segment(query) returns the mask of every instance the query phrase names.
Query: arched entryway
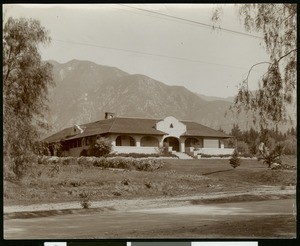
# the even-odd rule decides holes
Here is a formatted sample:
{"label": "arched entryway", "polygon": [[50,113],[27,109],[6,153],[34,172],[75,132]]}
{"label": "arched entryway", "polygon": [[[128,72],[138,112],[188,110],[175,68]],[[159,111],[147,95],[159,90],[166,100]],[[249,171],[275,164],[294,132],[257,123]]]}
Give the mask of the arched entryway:
{"label": "arched entryway", "polygon": [[135,139],[134,141],[133,137],[125,135],[121,135],[122,136],[118,136],[116,139],[116,146],[135,146]]}
{"label": "arched entryway", "polygon": [[179,151],[179,140],[177,138],[173,137],[168,137],[164,139],[163,143],[169,145],[167,146],[172,147],[172,150],[175,151]]}

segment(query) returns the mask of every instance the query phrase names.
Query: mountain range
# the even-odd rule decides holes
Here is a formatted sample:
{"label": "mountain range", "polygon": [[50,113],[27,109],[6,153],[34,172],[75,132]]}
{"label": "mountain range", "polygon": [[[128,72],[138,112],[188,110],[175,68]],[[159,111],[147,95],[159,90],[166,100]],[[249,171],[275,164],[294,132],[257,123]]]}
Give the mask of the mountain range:
{"label": "mountain range", "polygon": [[[103,119],[105,112],[114,112],[117,116],[130,117],[159,118],[163,118],[171,115],[181,120],[188,120],[197,122],[216,129],[221,128],[229,133],[234,123],[249,121],[245,116],[238,117],[238,121],[230,112],[225,118],[225,112],[227,112],[232,102],[233,98],[224,98],[210,97],[192,92],[182,86],[170,86],[146,76],[138,74],[129,74],[117,68],[107,66],[99,65],[89,61],[72,60],[63,64],[53,61],[49,61],[53,66],[53,74],[56,86],[49,89],[49,110],[47,117],[52,128],[51,133],[76,124],[81,124]],[[243,125],[247,125],[243,124],[239,126],[243,129]]]}

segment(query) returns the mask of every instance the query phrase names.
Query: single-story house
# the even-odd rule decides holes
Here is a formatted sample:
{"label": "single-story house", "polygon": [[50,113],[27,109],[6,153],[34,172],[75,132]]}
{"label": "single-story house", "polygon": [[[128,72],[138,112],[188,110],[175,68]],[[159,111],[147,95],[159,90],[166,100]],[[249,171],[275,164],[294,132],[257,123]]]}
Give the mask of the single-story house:
{"label": "single-story house", "polygon": [[44,139],[43,142],[50,144],[61,143],[63,147],[63,155],[78,157],[83,150],[88,148],[91,143],[99,136],[109,138],[112,143],[112,148],[115,153],[157,153],[162,146],[168,146],[170,151],[185,152],[191,155],[202,154],[233,154],[233,149],[224,148],[223,140],[232,137],[224,133],[194,122],[188,121],[181,121],[172,116],[169,116],[163,119],[132,118],[124,117],[116,117],[111,113],[105,113],[105,119],[90,123],[79,125],[75,125],[62,130]]}

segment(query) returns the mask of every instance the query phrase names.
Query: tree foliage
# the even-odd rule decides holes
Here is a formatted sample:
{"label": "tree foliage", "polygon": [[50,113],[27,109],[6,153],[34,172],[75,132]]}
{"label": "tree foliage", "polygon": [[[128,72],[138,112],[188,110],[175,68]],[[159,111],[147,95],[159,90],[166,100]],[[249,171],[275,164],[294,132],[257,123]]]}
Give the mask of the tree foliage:
{"label": "tree foliage", "polygon": [[[253,115],[254,121],[266,126],[268,122],[283,122],[290,118],[285,107],[288,105],[294,103],[293,99],[296,91],[297,55],[297,4],[243,4],[238,6],[240,19],[243,22],[245,29],[249,32],[255,31],[263,34],[264,47],[269,55],[269,60],[260,62],[252,66],[249,71],[246,79],[242,82],[235,100],[234,108],[239,112],[245,110]],[[268,64],[267,70],[259,82],[259,89],[255,91],[250,91],[248,86],[250,82],[249,77],[252,69],[261,64]],[[212,17],[213,22],[220,21],[221,10],[217,9]]]}
{"label": "tree foliage", "polygon": [[252,127],[248,130],[240,130],[238,124],[234,124],[229,134],[233,136],[234,138],[229,139],[225,141],[225,146],[231,148],[235,147],[241,154],[255,155],[259,153],[258,147],[260,143],[263,143],[271,150],[275,149],[277,145],[283,146],[283,154],[288,155],[295,155],[297,147],[296,128],[292,127],[285,132],[278,131],[278,128],[276,127],[272,129],[268,129],[262,128],[258,131],[252,128]]}
{"label": "tree foliage", "polygon": [[88,156],[93,156],[97,157],[106,156],[111,152],[112,148],[112,144],[109,138],[98,137],[93,144],[88,147],[86,154]]}
{"label": "tree foliage", "polygon": [[11,170],[19,177],[23,174],[27,167],[33,162],[34,154],[34,146],[39,137],[41,130],[47,128],[47,125],[43,119],[43,114],[47,108],[46,103],[47,93],[49,85],[54,85],[52,77],[52,68],[50,64],[42,62],[39,50],[39,44],[47,44],[51,41],[48,32],[40,24],[37,20],[21,18],[19,19],[9,18],[4,25],[3,30],[3,98],[4,128],[4,141],[5,169]]}
{"label": "tree foliage", "polygon": [[231,158],[229,160],[230,165],[234,168],[238,167],[239,165],[240,167],[241,161],[241,160],[238,155],[238,151],[239,150],[235,149],[233,154]]}
{"label": "tree foliage", "polygon": [[270,168],[272,164],[276,163],[277,164],[282,164],[281,157],[282,156],[284,147],[283,146],[279,144],[277,145],[271,150],[262,142],[259,147],[260,156],[259,156],[258,160],[263,160],[263,163],[267,164],[269,168]]}

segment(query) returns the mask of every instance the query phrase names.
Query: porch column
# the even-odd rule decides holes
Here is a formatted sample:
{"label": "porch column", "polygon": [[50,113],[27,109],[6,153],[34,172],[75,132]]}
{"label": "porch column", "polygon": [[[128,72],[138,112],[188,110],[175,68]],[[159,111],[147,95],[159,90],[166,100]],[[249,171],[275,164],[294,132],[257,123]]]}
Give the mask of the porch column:
{"label": "porch column", "polygon": [[139,147],[141,147],[140,143],[141,141],[142,136],[135,136],[136,145],[134,146]]}
{"label": "porch column", "polygon": [[163,147],[163,142],[164,138],[162,137],[160,137],[159,140],[159,147]]}
{"label": "porch column", "polygon": [[185,138],[180,138],[180,152],[185,152]]}
{"label": "porch column", "polygon": [[110,137],[112,145],[112,146],[116,146],[116,136],[115,135],[111,135]]}

